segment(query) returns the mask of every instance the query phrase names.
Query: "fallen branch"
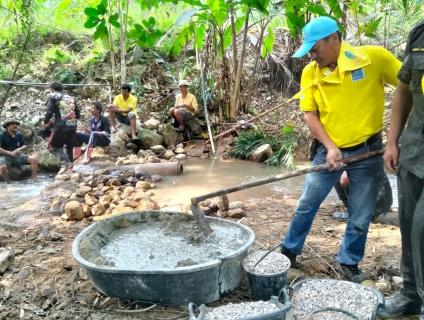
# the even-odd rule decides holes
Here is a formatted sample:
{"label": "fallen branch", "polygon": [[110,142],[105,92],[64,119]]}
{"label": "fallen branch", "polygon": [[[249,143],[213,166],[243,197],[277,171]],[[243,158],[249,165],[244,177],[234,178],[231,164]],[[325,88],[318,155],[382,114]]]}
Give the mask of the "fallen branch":
{"label": "fallen branch", "polygon": [[144,312],[154,308],[154,307],[158,307],[156,306],[158,305],[154,304],[153,305],[143,309],[135,310],[128,310],[114,309],[113,311],[117,312],[132,313]]}
{"label": "fallen branch", "polygon": [[[280,104],[275,107],[270,109],[263,113],[253,118],[248,120],[249,123],[254,121],[279,108],[286,105],[292,101],[294,99],[290,99]],[[245,123],[241,123],[234,126],[234,127],[214,137],[214,140],[217,140],[222,137],[230,133],[240,127],[244,125],[245,125]]]}

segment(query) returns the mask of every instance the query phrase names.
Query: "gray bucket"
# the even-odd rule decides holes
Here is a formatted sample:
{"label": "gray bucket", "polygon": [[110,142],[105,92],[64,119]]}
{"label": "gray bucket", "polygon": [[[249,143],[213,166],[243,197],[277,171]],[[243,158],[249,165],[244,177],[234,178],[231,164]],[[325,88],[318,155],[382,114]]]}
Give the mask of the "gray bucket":
{"label": "gray bucket", "polygon": [[84,258],[80,251],[80,243],[89,241],[91,250],[100,250],[104,246],[112,232],[118,228],[124,228],[137,223],[145,223],[151,219],[160,219],[168,215],[181,215],[181,213],[160,211],[137,211],[114,216],[100,221],[86,228],[75,238],[72,248],[73,255],[79,264],[85,268],[95,288],[105,295],[116,298],[150,302],[163,305],[180,306],[187,306],[191,301],[198,304],[214,302],[234,291],[241,283],[243,271],[241,265],[241,261],[246,255],[249,248],[253,243],[255,235],[251,229],[241,224],[216,218],[206,217],[210,222],[224,227],[229,225],[239,228],[246,238],[246,242],[238,249],[221,258],[195,265],[169,268],[138,270],[124,270],[114,266],[97,264]]}
{"label": "gray bucket", "polygon": [[272,296],[278,296],[280,292],[286,285],[288,271],[290,267],[290,262],[287,267],[287,268],[277,273],[269,274],[264,274],[256,273],[248,268],[245,263],[247,256],[243,261],[243,268],[247,274],[248,278],[249,287],[254,300],[259,301],[259,300],[266,301],[270,300]]}

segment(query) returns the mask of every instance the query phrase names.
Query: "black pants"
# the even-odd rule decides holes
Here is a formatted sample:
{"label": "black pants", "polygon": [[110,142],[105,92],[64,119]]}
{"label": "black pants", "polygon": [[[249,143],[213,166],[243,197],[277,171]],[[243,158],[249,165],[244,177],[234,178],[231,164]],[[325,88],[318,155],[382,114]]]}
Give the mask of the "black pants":
{"label": "black pants", "polygon": [[421,298],[424,298],[424,285],[423,281],[424,269],[424,179],[419,178],[401,166],[400,165],[398,172],[399,220],[402,244],[402,252],[400,269],[401,275],[404,280],[405,285],[409,285],[416,286]]}
{"label": "black pants", "polygon": [[[64,131],[57,131],[53,130],[51,135],[48,147],[49,151],[59,158],[61,165],[68,165],[73,162],[73,150],[75,142],[76,136],[76,130]],[[66,155],[63,150],[64,146],[66,150]]]}

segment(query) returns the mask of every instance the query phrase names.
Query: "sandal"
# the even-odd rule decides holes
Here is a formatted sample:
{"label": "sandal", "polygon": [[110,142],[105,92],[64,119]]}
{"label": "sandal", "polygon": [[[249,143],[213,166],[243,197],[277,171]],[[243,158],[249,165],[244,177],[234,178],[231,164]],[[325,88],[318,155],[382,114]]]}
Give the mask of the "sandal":
{"label": "sandal", "polygon": [[176,128],[175,130],[178,132],[184,132],[185,128],[180,126],[181,127]]}
{"label": "sandal", "polygon": [[111,128],[111,133],[114,133],[118,130],[114,127]]}

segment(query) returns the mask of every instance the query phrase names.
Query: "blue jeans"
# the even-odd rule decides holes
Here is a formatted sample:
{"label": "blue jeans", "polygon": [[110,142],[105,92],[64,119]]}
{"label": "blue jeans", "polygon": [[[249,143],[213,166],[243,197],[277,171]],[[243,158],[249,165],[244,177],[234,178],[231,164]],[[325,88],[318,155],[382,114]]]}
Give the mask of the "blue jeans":
{"label": "blue jeans", "polygon": [[90,134],[83,132],[77,132],[75,144],[76,147],[81,147],[83,143],[86,143],[89,148],[94,148],[97,146],[107,146],[110,144],[110,140],[107,136],[93,132]]}
{"label": "blue jeans", "polygon": [[[346,165],[343,169],[335,171],[321,171],[309,173],[306,178],[302,194],[294,213],[290,227],[284,240],[283,246],[296,254],[300,254],[318,209],[344,171],[346,171],[350,180],[348,210],[350,216],[345,231],[336,260],[340,263],[348,265],[357,265],[363,257],[368,230],[384,174],[382,157],[378,156]],[[355,151],[341,153],[344,158],[382,149],[382,144],[381,140]],[[326,163],[327,150],[321,145],[318,149],[311,166]]]}

